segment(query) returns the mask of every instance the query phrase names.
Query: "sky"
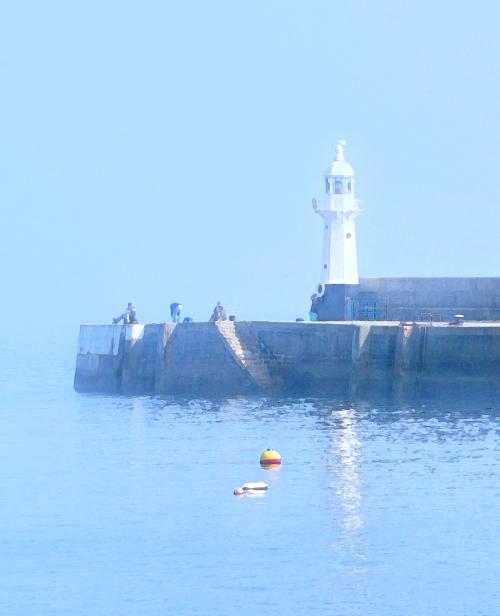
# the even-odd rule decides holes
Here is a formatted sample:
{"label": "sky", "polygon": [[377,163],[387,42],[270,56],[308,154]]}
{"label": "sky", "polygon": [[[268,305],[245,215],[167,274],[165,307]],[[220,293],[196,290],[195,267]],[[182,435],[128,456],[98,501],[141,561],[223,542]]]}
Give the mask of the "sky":
{"label": "sky", "polygon": [[169,320],[169,303],[178,300],[195,320],[207,320],[217,299],[244,320],[285,320],[308,315],[309,297],[319,281],[322,231],[321,218],[313,213],[310,199],[321,196],[324,170],[334,156],[337,138],[347,139],[346,158],[354,167],[363,211],[357,220],[359,275],[363,276],[494,276],[499,274],[500,176],[498,172],[500,64],[499,39],[500,4],[493,2],[312,1],[192,2],[144,1],[20,1],[0,4],[0,187],[3,332],[13,336],[49,327],[54,336],[76,340],[80,323],[108,323],[132,300],[143,323]]}

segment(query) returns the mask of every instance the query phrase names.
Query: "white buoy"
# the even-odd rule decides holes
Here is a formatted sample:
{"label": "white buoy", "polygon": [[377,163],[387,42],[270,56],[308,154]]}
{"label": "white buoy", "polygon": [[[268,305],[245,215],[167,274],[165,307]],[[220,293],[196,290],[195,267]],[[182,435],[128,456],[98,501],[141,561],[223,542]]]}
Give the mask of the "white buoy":
{"label": "white buoy", "polygon": [[264,482],[249,482],[244,484],[240,487],[245,491],[263,491],[268,490],[268,484]]}

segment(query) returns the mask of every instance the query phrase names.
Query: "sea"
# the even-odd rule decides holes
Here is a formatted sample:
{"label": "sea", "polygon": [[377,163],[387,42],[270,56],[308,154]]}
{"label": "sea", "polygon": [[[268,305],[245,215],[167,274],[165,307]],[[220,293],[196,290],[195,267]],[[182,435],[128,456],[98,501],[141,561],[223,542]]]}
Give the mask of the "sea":
{"label": "sea", "polygon": [[[498,400],[432,400],[394,404],[380,401],[315,398],[168,398],[83,395],[73,392],[74,349],[18,348],[0,345],[0,466],[0,614],[7,616],[243,616],[258,615],[415,616],[494,616],[500,614],[500,404]],[[268,448],[278,449],[284,459],[280,469],[266,470],[258,465],[261,452]],[[265,481],[270,487],[265,494],[232,495],[234,488],[250,481]]]}

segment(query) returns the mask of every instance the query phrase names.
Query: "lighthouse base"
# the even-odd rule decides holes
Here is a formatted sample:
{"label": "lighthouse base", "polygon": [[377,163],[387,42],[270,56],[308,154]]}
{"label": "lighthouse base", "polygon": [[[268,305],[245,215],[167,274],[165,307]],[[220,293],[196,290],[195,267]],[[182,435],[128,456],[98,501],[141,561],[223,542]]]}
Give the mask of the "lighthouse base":
{"label": "lighthouse base", "polygon": [[319,321],[359,320],[364,321],[453,321],[458,313],[466,320],[477,321],[500,321],[500,278],[456,278],[361,278],[359,284],[326,284],[322,294],[312,302],[311,311],[315,313]]}
{"label": "lighthouse base", "polygon": [[340,321],[353,319],[352,310],[352,302],[351,298],[355,289],[359,285],[335,284],[325,284],[323,295],[312,301],[311,311],[317,315],[317,320],[322,321]]}

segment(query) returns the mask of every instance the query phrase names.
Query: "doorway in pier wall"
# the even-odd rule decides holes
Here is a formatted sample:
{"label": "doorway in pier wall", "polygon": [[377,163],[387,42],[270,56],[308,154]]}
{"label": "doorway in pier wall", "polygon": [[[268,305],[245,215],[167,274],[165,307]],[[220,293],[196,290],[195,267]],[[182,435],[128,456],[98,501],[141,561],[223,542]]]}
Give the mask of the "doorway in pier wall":
{"label": "doorway in pier wall", "polygon": [[351,303],[351,320],[358,320],[367,321],[386,320],[387,318],[387,301],[378,297],[374,294],[368,293],[360,293]]}

